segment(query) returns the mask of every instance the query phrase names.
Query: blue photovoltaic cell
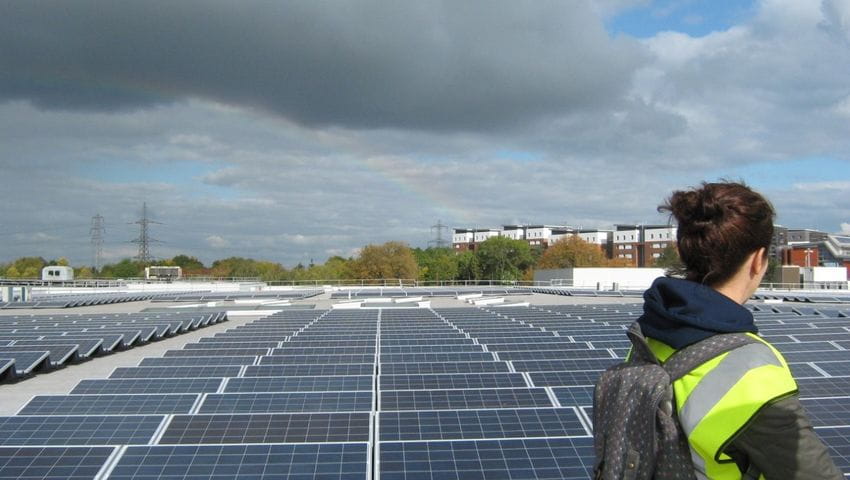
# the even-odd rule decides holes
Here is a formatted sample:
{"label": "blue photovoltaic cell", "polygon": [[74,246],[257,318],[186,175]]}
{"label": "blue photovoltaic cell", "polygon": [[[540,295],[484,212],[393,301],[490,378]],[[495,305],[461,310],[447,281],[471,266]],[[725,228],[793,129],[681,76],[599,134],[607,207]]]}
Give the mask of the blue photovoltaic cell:
{"label": "blue photovoltaic cell", "polygon": [[349,392],[265,393],[209,394],[202,403],[199,413],[277,413],[320,412],[343,412],[370,411],[372,404],[372,391],[350,391]]}
{"label": "blue photovoltaic cell", "polygon": [[375,359],[375,354],[367,355],[286,355],[266,356],[260,357],[260,365],[300,365],[345,364],[364,364],[373,363]]}
{"label": "blue photovoltaic cell", "polygon": [[788,365],[794,378],[822,377],[824,377],[824,375],[810,365],[806,363],[789,363]]}
{"label": "blue photovoltaic cell", "polygon": [[394,390],[413,390],[493,388],[528,387],[522,375],[518,373],[478,373],[476,374],[439,374],[417,375],[381,375],[379,379],[381,391]]}
{"label": "blue photovoltaic cell", "polygon": [[179,368],[195,366],[230,366],[253,365],[258,357],[246,356],[232,356],[210,357],[190,357],[174,357],[144,358],[138,365],[142,367],[162,367]]}
{"label": "blue photovoltaic cell", "polygon": [[432,390],[381,391],[380,401],[382,410],[426,410],[496,408],[546,407],[553,407],[552,403],[544,389],[514,388],[505,389]]}
{"label": "blue photovoltaic cell", "polygon": [[507,373],[510,371],[506,362],[492,362],[450,362],[428,363],[408,364],[404,363],[392,364],[381,364],[380,369],[381,374],[392,375],[435,374],[468,373],[502,372]]}
{"label": "blue photovoltaic cell", "polygon": [[820,378],[806,378],[798,379],[797,382],[801,398],[810,397],[850,396],[850,377],[822,377]]}
{"label": "blue photovoltaic cell", "polygon": [[525,439],[509,440],[405,442],[380,442],[380,472],[382,480],[414,480],[453,479],[457,480],[494,478],[505,479],[544,479],[585,480],[590,478],[594,459],[592,438],[578,438]]}
{"label": "blue photovoltaic cell", "polygon": [[331,391],[371,391],[373,387],[373,378],[369,376],[317,376],[313,377],[262,377],[230,378],[225,389],[225,393],[281,392],[308,392]]}
{"label": "blue photovoltaic cell", "polygon": [[500,360],[509,361],[532,360],[567,360],[590,359],[601,359],[608,360],[612,358],[611,353],[607,350],[566,350],[562,351],[552,350],[524,351],[503,351],[497,352]]}
{"label": "blue photovoltaic cell", "polygon": [[545,371],[587,370],[603,370],[615,364],[622,362],[622,359],[611,358],[606,360],[602,359],[580,360],[582,359],[570,360],[534,360],[516,361],[512,362],[516,371],[530,372]]}
{"label": "blue photovoltaic cell", "polygon": [[99,471],[114,450],[114,447],[4,447],[0,449],[0,478],[7,479],[78,480],[91,480]]}
{"label": "blue photovoltaic cell", "polygon": [[477,439],[539,437],[586,436],[587,433],[574,410],[570,408],[529,408],[523,409],[462,410],[395,412],[383,412],[379,413],[380,441]]}
{"label": "blue photovoltaic cell", "polygon": [[114,480],[129,479],[213,479],[217,480],[236,479],[265,480],[279,479],[306,480],[317,478],[332,480],[351,480],[368,478],[368,443],[325,443],[318,444],[233,445],[169,446],[131,446],[121,457],[109,478]]}
{"label": "blue photovoltaic cell", "polygon": [[[850,374],[850,361],[840,361],[836,362],[815,362],[816,365],[830,375],[840,376],[844,376]],[[792,370],[794,364],[791,364]]]}
{"label": "blue photovoltaic cell", "polygon": [[171,378],[167,379],[157,378],[135,378],[131,379],[101,379],[83,380],[69,393],[74,394],[153,394],[196,393],[212,393],[217,391],[223,380],[219,378]]}
{"label": "blue photovoltaic cell", "polygon": [[369,441],[371,414],[368,412],[358,413],[255,414],[221,415],[177,415],[170,422],[158,444],[200,444],[285,443],[350,442]]}
{"label": "blue photovoltaic cell", "polygon": [[156,378],[173,378],[208,377],[212,378],[219,377],[234,377],[238,376],[241,368],[240,366],[192,366],[179,368],[169,367],[120,367],[115,369],[109,379],[136,378],[149,379]]}
{"label": "blue photovoltaic cell", "polygon": [[564,371],[536,372],[528,373],[534,386],[538,387],[555,386],[570,386],[595,385],[602,372],[601,370],[593,370],[589,371]]}
{"label": "blue photovoltaic cell", "polygon": [[188,413],[197,399],[198,395],[179,394],[175,395],[56,395],[50,396],[46,395],[36,396],[20,411],[18,415],[111,415]]}
{"label": "blue photovoltaic cell", "polygon": [[850,474],[850,427],[846,426],[840,427],[816,427],[815,431],[820,438],[827,446],[830,454],[837,466],[845,475]]}
{"label": "blue photovoltaic cell", "polygon": [[354,376],[373,375],[375,367],[374,364],[323,364],[318,365],[270,365],[248,366],[243,376],[247,377],[272,376]]}
{"label": "blue photovoltaic cell", "polygon": [[845,426],[850,425],[850,397],[838,397],[834,398],[801,399],[801,402],[813,425],[816,426]]}
{"label": "blue photovoltaic cell", "polygon": [[149,442],[165,417],[161,416],[142,416],[124,415],[102,416],[20,416],[0,417],[0,445],[5,446],[13,445],[17,446],[30,445],[48,446],[67,445],[77,446],[88,445],[145,444]]}
{"label": "blue photovoltaic cell", "polygon": [[552,389],[559,403],[563,406],[578,406],[593,405],[593,399],[594,387],[590,386],[577,386],[573,387],[557,387]]}

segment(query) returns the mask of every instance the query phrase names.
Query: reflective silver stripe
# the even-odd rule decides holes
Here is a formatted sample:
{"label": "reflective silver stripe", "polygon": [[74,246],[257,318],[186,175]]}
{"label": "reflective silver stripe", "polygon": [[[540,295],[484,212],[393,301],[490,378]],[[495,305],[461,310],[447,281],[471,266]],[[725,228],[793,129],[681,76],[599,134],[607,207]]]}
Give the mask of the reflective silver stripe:
{"label": "reflective silver stripe", "polygon": [[689,435],[708,413],[749,370],[768,365],[781,366],[781,362],[766,344],[757,343],[743,346],[728,353],[724,359],[701,380],[688,397],[679,414],[679,418],[685,433]]}
{"label": "reflective silver stripe", "polygon": [[706,468],[705,461],[691,446],[690,450],[691,456],[695,469],[695,475],[698,480],[710,480],[706,473]]}

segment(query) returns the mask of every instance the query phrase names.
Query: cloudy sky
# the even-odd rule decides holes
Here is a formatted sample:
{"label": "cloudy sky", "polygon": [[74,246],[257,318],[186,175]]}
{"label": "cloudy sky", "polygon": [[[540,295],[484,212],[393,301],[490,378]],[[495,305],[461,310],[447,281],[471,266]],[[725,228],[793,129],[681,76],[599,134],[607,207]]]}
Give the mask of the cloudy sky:
{"label": "cloudy sky", "polygon": [[438,1],[390,2],[381,0],[288,2],[204,0],[77,1],[1,2],[0,20],[0,261],[25,255],[68,256],[75,265],[91,264],[90,228],[93,215],[105,217],[104,259],[111,261],[134,255],[142,204],[146,201],[154,221],[152,253],[161,258],[185,252],[206,261],[237,255],[278,261],[288,266],[350,253],[364,244],[398,240],[425,247],[438,220],[453,227],[492,227],[512,223],[542,223],[604,228],[616,223],[665,221],[654,209],[671,190],[718,178],[743,179],[772,198],[782,225],[831,231],[850,230],[850,0],[757,0]]}

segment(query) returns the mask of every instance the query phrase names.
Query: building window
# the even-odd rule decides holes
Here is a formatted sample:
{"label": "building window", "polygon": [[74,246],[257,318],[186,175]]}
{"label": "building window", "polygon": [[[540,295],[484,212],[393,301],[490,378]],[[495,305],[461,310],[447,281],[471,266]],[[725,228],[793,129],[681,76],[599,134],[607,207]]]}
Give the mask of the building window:
{"label": "building window", "polygon": [[626,254],[625,257],[629,259],[633,258],[632,254]]}
{"label": "building window", "polygon": [[659,253],[653,253],[652,256],[654,258],[658,258],[662,255]]}

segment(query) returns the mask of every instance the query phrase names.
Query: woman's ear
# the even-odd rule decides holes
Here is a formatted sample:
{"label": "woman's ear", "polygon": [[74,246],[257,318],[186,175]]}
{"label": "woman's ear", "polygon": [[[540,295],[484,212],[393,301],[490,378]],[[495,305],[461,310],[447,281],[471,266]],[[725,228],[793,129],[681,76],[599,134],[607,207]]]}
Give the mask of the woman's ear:
{"label": "woman's ear", "polygon": [[752,277],[759,276],[763,275],[767,268],[768,262],[767,254],[766,249],[762,247],[753,253],[749,260],[750,266],[750,274]]}

